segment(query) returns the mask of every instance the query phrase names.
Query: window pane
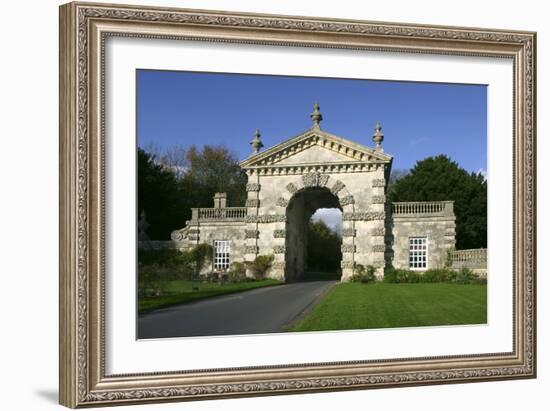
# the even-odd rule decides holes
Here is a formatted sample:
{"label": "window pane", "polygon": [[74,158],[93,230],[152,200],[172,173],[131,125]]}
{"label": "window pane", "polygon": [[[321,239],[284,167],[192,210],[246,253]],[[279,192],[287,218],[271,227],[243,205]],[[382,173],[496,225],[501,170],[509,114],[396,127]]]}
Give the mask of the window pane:
{"label": "window pane", "polygon": [[417,269],[423,269],[427,268],[427,237],[409,237],[409,267]]}
{"label": "window pane", "polygon": [[227,269],[229,268],[229,263],[230,245],[228,240],[215,240],[214,243],[214,267],[216,270]]}

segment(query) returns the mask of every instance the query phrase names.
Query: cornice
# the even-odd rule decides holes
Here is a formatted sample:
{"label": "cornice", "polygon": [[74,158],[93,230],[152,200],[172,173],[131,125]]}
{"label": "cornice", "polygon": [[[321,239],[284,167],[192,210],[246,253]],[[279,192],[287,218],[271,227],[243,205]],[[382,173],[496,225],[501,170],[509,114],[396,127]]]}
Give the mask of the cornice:
{"label": "cornice", "polygon": [[262,166],[257,166],[246,168],[246,171],[249,176],[258,174],[259,175],[300,175],[312,172],[317,172],[334,174],[341,173],[360,173],[376,171],[387,166],[387,163],[377,162],[368,163],[357,161],[351,161],[349,162],[311,162],[299,164],[270,165]]}
{"label": "cornice", "polygon": [[[274,166],[279,162],[305,150],[311,147],[318,146],[344,156],[348,157],[350,162],[355,162],[363,164],[380,163],[386,164],[391,162],[393,157],[389,155],[335,135],[326,132],[317,127],[313,127],[300,134],[270,148],[262,152],[253,155],[240,163],[242,169],[260,168]],[[285,164],[285,166],[292,166],[292,164]]]}

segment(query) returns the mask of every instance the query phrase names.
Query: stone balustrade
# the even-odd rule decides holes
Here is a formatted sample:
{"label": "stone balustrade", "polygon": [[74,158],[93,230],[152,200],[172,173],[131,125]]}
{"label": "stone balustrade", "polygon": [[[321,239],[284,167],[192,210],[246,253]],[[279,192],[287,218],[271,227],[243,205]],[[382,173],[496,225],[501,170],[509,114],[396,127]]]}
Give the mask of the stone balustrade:
{"label": "stone balustrade", "polygon": [[192,220],[196,221],[199,220],[206,220],[210,221],[214,220],[237,221],[244,221],[247,215],[247,207],[226,207],[224,208],[192,208]]}
{"label": "stone balustrade", "polygon": [[424,216],[428,217],[437,216],[449,216],[454,215],[454,201],[427,201],[425,202],[397,202],[391,203],[392,214],[397,217],[418,216],[422,217]]}
{"label": "stone balustrade", "polygon": [[483,248],[479,249],[457,250],[451,252],[452,267],[455,268],[465,267],[470,268],[487,268],[487,249]]}

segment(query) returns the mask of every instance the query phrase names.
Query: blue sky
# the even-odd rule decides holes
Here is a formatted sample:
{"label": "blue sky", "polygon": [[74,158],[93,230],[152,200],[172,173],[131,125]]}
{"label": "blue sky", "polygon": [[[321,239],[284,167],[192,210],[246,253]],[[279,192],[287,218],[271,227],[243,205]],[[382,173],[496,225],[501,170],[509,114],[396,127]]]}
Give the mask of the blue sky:
{"label": "blue sky", "polygon": [[364,145],[373,147],[372,136],[376,120],[381,122],[385,138],[383,145],[385,152],[394,156],[393,169],[409,169],[418,161],[431,155],[446,154],[467,170],[476,172],[487,169],[486,146],[486,85],[472,85],[295,77],[137,70],[137,99],[138,145],[144,148],[153,143],[162,148],[178,145],[224,144],[234,151],[240,160],[251,154],[250,141],[256,128],[260,129],[265,147],[270,147],[298,134],[311,126],[310,114],[315,101],[319,102],[324,119],[321,124],[322,129]]}

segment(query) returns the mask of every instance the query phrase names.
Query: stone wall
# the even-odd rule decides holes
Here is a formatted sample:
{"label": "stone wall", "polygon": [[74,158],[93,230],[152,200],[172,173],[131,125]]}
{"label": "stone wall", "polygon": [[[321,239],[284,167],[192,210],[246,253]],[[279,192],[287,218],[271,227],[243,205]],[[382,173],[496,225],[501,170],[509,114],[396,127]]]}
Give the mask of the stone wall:
{"label": "stone wall", "polygon": [[332,175],[317,173],[313,175],[289,176],[282,180],[277,180],[272,177],[256,179],[259,183],[249,184],[247,206],[245,213],[239,208],[224,208],[202,209],[194,213],[195,219],[189,221],[185,228],[174,232],[172,242],[149,242],[151,248],[165,248],[188,249],[200,243],[213,244],[215,240],[231,240],[230,261],[253,261],[257,255],[273,254],[275,258],[267,277],[290,281],[298,280],[306,271],[307,223],[314,212],[319,208],[342,208],[342,281],[347,281],[353,274],[353,268],[357,264],[376,266],[376,276],[381,279],[385,267],[409,268],[409,237],[427,237],[428,257],[427,269],[445,267],[448,251],[455,247],[455,219],[452,202],[420,202],[384,204],[385,180],[377,173],[363,175],[364,187],[358,186],[353,175],[340,174]]}
{"label": "stone wall", "polygon": [[[283,175],[251,175],[249,178],[247,230],[258,230],[259,236],[254,241],[259,254],[275,254],[275,264],[270,276],[277,278],[297,279],[305,270],[306,228],[310,217],[319,208],[340,208],[343,213],[342,276],[343,280],[349,279],[353,273],[353,264],[374,265],[377,269],[377,276],[382,277],[384,268],[385,192],[385,170],[383,166],[373,166],[366,170],[361,170],[361,174],[353,172],[339,172],[327,173],[315,171]],[[253,260],[253,255],[246,255],[247,260]],[[299,195],[306,195],[303,199],[297,201]]]}
{"label": "stone wall", "polygon": [[[387,207],[392,207],[392,216],[387,222],[387,230],[389,235],[385,238],[388,244],[387,262],[390,267],[409,269],[409,237],[427,237],[428,250],[427,269],[438,268],[443,268],[446,263],[448,250],[454,249],[455,243],[455,219],[452,202],[435,202],[430,204],[442,204],[439,207],[420,212],[419,206],[429,205],[428,201],[421,203],[395,203]],[[411,208],[396,207],[395,204],[412,204]]]}
{"label": "stone wall", "polygon": [[[199,232],[194,244],[205,243],[213,245],[215,240],[230,240],[230,263],[237,261],[238,262],[244,262],[246,241],[245,236],[245,222],[219,221],[212,221],[200,222],[199,220],[199,224],[196,226]],[[210,271],[213,271],[213,261],[211,266],[206,268]]]}
{"label": "stone wall", "polygon": [[458,270],[462,268],[469,268],[477,274],[483,277],[487,276],[487,248],[479,248],[481,249],[455,250],[451,253],[451,268]]}

